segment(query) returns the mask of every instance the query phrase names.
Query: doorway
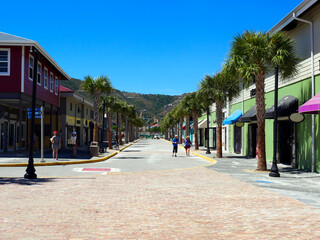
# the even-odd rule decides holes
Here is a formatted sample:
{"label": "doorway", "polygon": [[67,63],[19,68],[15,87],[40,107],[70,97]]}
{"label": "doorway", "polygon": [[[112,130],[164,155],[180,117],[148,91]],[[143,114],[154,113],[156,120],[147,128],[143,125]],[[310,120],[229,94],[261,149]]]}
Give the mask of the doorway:
{"label": "doorway", "polygon": [[9,129],[8,133],[9,131],[8,140],[8,150],[11,151],[15,151],[16,149],[16,122],[14,121],[10,121],[9,124]]}
{"label": "doorway", "polygon": [[256,156],[257,137],[257,124],[249,124],[248,129],[248,156],[252,158],[255,158]]}
{"label": "doorway", "polygon": [[293,158],[293,154],[294,134],[294,125],[295,124],[290,121],[279,121],[278,124],[279,129],[278,132],[278,146],[279,158],[279,162],[283,164],[291,164],[292,158]]}
{"label": "doorway", "polygon": [[242,128],[240,127],[236,127],[238,126],[234,125],[234,153],[240,154],[241,153],[242,143],[241,145],[242,133]]}
{"label": "doorway", "polygon": [[0,152],[7,152],[8,150],[8,123],[7,121],[3,121],[1,122],[0,123]]}

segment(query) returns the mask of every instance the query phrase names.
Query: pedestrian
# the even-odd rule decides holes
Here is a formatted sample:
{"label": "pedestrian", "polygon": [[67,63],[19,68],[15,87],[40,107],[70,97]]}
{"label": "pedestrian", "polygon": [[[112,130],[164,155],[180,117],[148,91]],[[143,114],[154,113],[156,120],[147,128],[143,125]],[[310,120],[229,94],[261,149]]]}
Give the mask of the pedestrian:
{"label": "pedestrian", "polygon": [[176,134],[172,141],[173,149],[172,158],[173,156],[177,157],[178,143],[178,137]]}
{"label": "pedestrian", "polygon": [[184,143],[186,145],[184,147],[186,151],[186,156],[190,156],[190,151],[191,143],[190,138],[191,137],[187,136]]}
{"label": "pedestrian", "polygon": [[54,131],[53,133],[53,137],[51,138],[50,139],[50,140],[52,144],[52,148],[53,162],[56,157],[57,162],[58,160],[58,154],[59,144],[60,140],[58,135],[58,131]]}
{"label": "pedestrian", "polygon": [[76,157],[77,153],[77,134],[75,131],[73,132],[72,133],[70,141],[72,146],[73,152],[73,157]]}

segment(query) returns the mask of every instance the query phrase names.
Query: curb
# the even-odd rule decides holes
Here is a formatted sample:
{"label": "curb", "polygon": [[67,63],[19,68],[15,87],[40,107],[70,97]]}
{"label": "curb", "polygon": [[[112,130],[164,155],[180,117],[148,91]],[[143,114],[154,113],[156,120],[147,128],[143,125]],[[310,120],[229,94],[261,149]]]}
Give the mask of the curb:
{"label": "curb", "polygon": [[[34,163],[34,166],[52,166],[63,165],[82,164],[91,163],[100,162],[104,161],[116,155],[120,152],[129,147],[135,143],[136,143],[140,140],[137,140],[133,142],[112,153],[111,154],[101,158],[90,160],[83,160],[64,162],[46,162],[42,163],[40,162]],[[7,163],[9,164],[0,164],[0,167],[27,167],[28,165],[28,163],[11,163],[13,164]]]}

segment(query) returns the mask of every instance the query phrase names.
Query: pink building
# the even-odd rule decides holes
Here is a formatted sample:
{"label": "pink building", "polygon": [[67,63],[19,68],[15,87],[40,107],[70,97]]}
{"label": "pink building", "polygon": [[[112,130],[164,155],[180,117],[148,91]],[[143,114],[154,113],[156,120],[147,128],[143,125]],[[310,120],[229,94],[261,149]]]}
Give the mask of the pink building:
{"label": "pink building", "polygon": [[[27,117],[27,108],[31,107],[32,86],[33,81],[37,81],[37,99],[36,103],[37,107],[43,106],[45,110],[45,136],[49,137],[53,130],[59,130],[60,84],[60,80],[69,80],[70,78],[63,70],[37,42],[27,39],[0,32],[0,152],[26,148],[28,145],[28,135],[30,134],[29,125]],[[35,138],[37,139],[40,134],[40,121],[36,120]],[[38,50],[38,59],[37,66],[34,66],[34,49]],[[37,67],[37,75],[33,77],[33,69]]]}

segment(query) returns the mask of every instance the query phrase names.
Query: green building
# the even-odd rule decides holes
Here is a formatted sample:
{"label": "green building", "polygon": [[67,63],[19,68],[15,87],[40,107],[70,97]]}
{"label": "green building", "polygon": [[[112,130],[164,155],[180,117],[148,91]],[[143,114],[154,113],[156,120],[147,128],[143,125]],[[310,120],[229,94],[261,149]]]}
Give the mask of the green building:
{"label": "green building", "polygon": [[[299,107],[320,92],[320,3],[316,0],[305,0],[273,27],[268,33],[271,34],[278,31],[283,31],[293,38],[296,43],[295,49],[300,61],[297,75],[289,79],[279,79],[278,96],[279,115],[278,122],[278,142],[277,157],[278,163],[285,163],[304,170],[320,172],[320,118],[319,114],[305,114],[305,118],[303,122],[299,123],[295,123],[289,120],[290,114],[298,112]],[[256,152],[257,130],[257,124],[255,116],[255,85],[253,84],[247,88],[242,89],[240,95],[225,106],[224,113],[224,119],[237,110],[241,110],[243,114],[237,123],[223,126],[223,152],[242,154],[244,156],[255,157]],[[265,131],[266,135],[266,153],[267,161],[271,162],[273,158],[273,126],[272,107],[274,103],[274,75],[266,76],[265,83],[266,115]],[[213,103],[209,119],[210,123],[209,136],[209,147],[215,148],[215,106]],[[200,144],[205,145],[205,137],[206,126],[199,129]],[[206,115],[203,115],[199,120],[203,125],[206,121]],[[280,107],[284,105],[288,106],[284,110]],[[244,125],[239,124],[240,120]],[[314,123],[312,119],[314,116]]]}

